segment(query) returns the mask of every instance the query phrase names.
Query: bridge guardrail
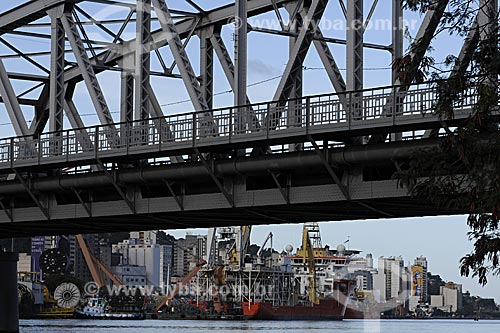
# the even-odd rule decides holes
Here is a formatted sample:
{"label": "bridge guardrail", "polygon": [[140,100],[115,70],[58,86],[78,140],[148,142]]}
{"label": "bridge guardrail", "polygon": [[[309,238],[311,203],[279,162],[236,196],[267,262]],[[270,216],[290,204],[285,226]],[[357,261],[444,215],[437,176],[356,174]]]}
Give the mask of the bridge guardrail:
{"label": "bridge guardrail", "polygon": [[[317,130],[355,129],[365,126],[382,126],[395,125],[404,120],[414,121],[418,119],[434,121],[439,118],[433,113],[438,91],[434,86],[424,84],[399,87],[385,87],[341,94],[328,94],[289,100],[283,103],[277,102],[260,103],[244,106],[230,107],[201,112],[186,113],[126,123],[94,126],[81,129],[70,129],[57,133],[44,133],[39,138],[19,137],[0,139],[0,168],[30,165],[35,165],[52,160],[78,160],[79,156],[87,158],[89,154],[97,157],[114,153],[121,155],[154,147],[164,151],[171,147],[182,148],[222,141],[265,139],[277,135],[291,136]],[[465,114],[458,112],[458,117],[467,117],[473,107],[477,102],[477,93],[473,87],[463,94],[463,99],[455,105],[456,111],[466,110]]]}

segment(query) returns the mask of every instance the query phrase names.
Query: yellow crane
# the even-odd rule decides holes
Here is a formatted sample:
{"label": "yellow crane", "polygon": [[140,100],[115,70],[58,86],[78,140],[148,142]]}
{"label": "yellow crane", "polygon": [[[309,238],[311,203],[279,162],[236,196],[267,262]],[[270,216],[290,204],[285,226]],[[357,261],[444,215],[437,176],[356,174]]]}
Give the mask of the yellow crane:
{"label": "yellow crane", "polygon": [[302,246],[301,251],[303,258],[303,264],[308,263],[309,281],[309,301],[315,304],[319,304],[319,300],[317,296],[316,289],[316,272],[315,263],[314,248],[313,248],[308,228],[305,225],[303,229]]}
{"label": "yellow crane", "polygon": [[230,254],[230,260],[232,264],[242,267],[243,265],[244,259],[250,244],[250,240],[251,230],[252,226],[242,226],[237,228],[238,232],[236,236],[237,238],[231,249]]}

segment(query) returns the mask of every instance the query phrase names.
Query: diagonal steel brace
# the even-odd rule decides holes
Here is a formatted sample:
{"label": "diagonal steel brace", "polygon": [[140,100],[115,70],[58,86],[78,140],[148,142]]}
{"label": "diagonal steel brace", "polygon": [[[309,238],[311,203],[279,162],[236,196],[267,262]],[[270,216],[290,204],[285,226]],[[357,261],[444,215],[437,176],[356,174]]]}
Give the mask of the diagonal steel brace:
{"label": "diagonal steel brace", "polygon": [[280,191],[283,197],[287,204],[290,204],[290,187],[288,186],[285,188],[282,187],[278,179],[278,175],[274,172],[271,170],[267,170],[270,174],[274,182]]}
{"label": "diagonal steel brace", "polygon": [[234,198],[224,187],[220,181],[215,174],[213,169],[209,163],[203,156],[199,150],[199,149],[195,147],[194,150],[196,154],[208,172],[210,176],[218,188],[225,197],[233,209],[234,208],[235,208]]}
{"label": "diagonal steel brace", "polygon": [[130,200],[116,181],[116,180],[110,172],[106,169],[104,165],[100,159],[97,159],[98,164],[102,167],[103,171],[108,178],[110,179],[111,183],[120,196],[125,202],[132,212],[134,214],[136,214],[136,208],[134,203]]}
{"label": "diagonal steel brace", "polygon": [[178,205],[181,211],[184,211],[183,197],[184,197],[182,192],[181,195],[177,195],[173,189],[172,186],[171,182],[165,179],[163,181],[167,187],[169,191]]}
{"label": "diagonal steel brace", "polygon": [[86,203],[83,199],[79,191],[75,189],[72,189],[74,193],[78,199],[80,203],[83,207],[89,216],[90,217],[92,217],[92,209],[91,207],[92,203],[90,202]]}
{"label": "diagonal steel brace", "polygon": [[13,169],[13,171],[16,175],[19,180],[19,181],[25,189],[26,191],[37,206],[42,212],[47,219],[48,220],[50,220],[50,217],[48,208],[43,205],[42,204],[36,195],[34,194],[29,185],[21,175],[16,169]]}
{"label": "diagonal steel brace", "polygon": [[0,206],[3,210],[11,222],[14,222],[13,218],[12,209],[7,208],[3,202],[2,200],[5,198],[2,198],[4,197],[0,198]]}
{"label": "diagonal steel brace", "polygon": [[325,156],[321,151],[319,147],[311,135],[308,135],[308,138],[314,148],[316,153],[320,158],[326,169],[334,181],[338,186],[345,198],[350,201],[351,199],[349,192],[347,188],[344,184],[342,184],[340,180],[328,162]]}

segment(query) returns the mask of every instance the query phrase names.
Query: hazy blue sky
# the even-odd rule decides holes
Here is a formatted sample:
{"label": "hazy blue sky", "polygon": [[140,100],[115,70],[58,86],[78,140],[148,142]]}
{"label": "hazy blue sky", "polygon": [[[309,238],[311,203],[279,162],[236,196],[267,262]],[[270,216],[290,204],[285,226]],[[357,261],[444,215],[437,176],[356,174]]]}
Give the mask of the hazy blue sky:
{"label": "hazy blue sky", "polygon": [[[430,272],[442,274],[443,278],[464,284],[464,289],[485,297],[494,297],[500,302],[500,282],[498,277],[492,277],[488,286],[483,289],[473,280],[461,278],[458,271],[459,259],[472,248],[467,238],[467,227],[463,216],[449,217],[363,221],[321,224],[324,243],[334,246],[351,236],[350,246],[374,255],[375,259],[381,256],[402,255],[407,262],[420,255],[428,256]],[[286,64],[288,51],[288,40],[284,37],[260,34],[253,32],[249,34],[248,77],[249,84],[274,78],[281,73]],[[166,114],[191,111],[193,106],[189,103],[176,103],[189,98],[180,80],[153,78],[152,85]],[[365,87],[371,87],[390,84],[390,74],[391,58],[388,52],[383,51],[365,50]],[[316,69],[322,65],[315,51],[312,47],[304,65],[311,69],[304,72],[304,94],[329,93],[333,90],[324,70]],[[270,230],[275,234],[274,242],[276,249],[281,249],[287,244],[293,244],[295,248],[300,244],[301,225],[282,225],[278,226],[259,226],[254,228],[252,242],[261,244]],[[109,72],[98,76],[114,119],[119,119],[119,91],[118,87],[119,73]],[[344,19],[337,1],[331,0],[325,13],[323,34],[328,37],[345,38],[345,31],[333,25]],[[456,54],[461,45],[461,39],[445,35],[437,37],[432,53],[439,63],[450,53]],[[86,124],[92,125],[97,123],[90,100],[83,84],[78,84],[75,96],[78,108]],[[21,36],[7,36],[2,36],[25,52],[48,51],[50,46],[47,40],[34,40]],[[253,102],[270,100],[279,81],[275,79],[249,88],[248,93]],[[83,5],[84,9],[99,19],[109,19],[127,16],[125,10],[99,5]],[[391,41],[391,32],[386,29],[369,29],[364,37],[367,42],[389,45]],[[5,59],[4,63],[9,71],[42,73],[18,59]],[[215,66],[215,93],[229,91],[229,86],[217,60]],[[391,1],[381,0],[372,20],[391,19]],[[13,135],[4,107],[0,104],[0,138]],[[421,18],[418,14],[406,13],[408,35],[415,36]],[[331,49],[340,67],[345,69],[345,47],[332,44]],[[197,38],[193,38],[188,48],[195,71],[199,67]],[[251,19],[250,24],[265,23],[277,25],[276,17],[271,13]],[[233,98],[231,93],[224,93],[215,97],[215,106],[231,105]],[[89,26],[88,33],[93,40],[110,40],[102,32]],[[228,49],[233,49],[232,28],[226,27],[222,32]],[[0,2],[0,11],[4,11],[26,1],[4,0]],[[166,1],[175,9],[191,9],[180,0]],[[231,1],[197,1],[203,6],[215,7]],[[30,87],[22,82],[15,82],[14,86],[18,94]],[[161,50],[168,66],[173,59],[168,50]],[[152,55],[152,69],[160,70],[157,59]],[[126,38],[132,38],[135,34],[133,26],[126,31]],[[26,119],[31,119],[33,111],[29,108],[24,108]],[[36,58],[43,64],[48,65],[49,56]],[[365,0],[365,13],[368,13],[372,0]],[[0,44],[0,54],[13,53]],[[49,28],[38,28],[39,33],[49,33]],[[175,236],[183,236],[186,231],[174,231]],[[36,97],[39,91],[35,91],[27,97]],[[65,58],[70,61],[74,59],[70,54]],[[111,29],[117,31],[118,24]],[[159,28],[156,22],[153,27]],[[196,232],[207,233],[203,230]]]}

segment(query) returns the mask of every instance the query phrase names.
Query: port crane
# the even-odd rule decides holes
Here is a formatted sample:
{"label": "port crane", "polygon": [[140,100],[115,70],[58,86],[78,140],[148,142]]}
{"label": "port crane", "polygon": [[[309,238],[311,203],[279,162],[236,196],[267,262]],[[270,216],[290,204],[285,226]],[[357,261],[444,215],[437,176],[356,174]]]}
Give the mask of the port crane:
{"label": "port crane", "polygon": [[262,264],[262,255],[265,248],[268,242],[270,241],[270,244],[271,252],[273,247],[272,244],[273,234],[274,233],[270,232],[263,243],[257,254],[257,262],[258,264]]}
{"label": "port crane", "polygon": [[252,226],[243,226],[235,228],[239,231],[236,234],[236,239],[231,251],[230,258],[230,262],[234,265],[241,267],[243,266],[245,256],[249,247],[251,230]]}
{"label": "port crane", "polygon": [[153,309],[153,313],[158,313],[164,305],[171,302],[173,298],[177,295],[182,286],[189,282],[199,271],[206,263],[205,259],[200,259],[196,264],[194,268],[181,280],[181,282],[176,284],[174,288],[170,293],[168,296],[163,296],[160,303]]}
{"label": "port crane", "polygon": [[107,284],[101,272],[105,274],[113,283],[115,285],[119,286],[123,285],[123,282],[113,274],[109,268],[99,259],[91,252],[87,245],[85,240],[81,234],[74,236],[81,250],[92,277],[98,288],[102,288]]}
{"label": "port crane", "polygon": [[217,231],[226,234],[231,234],[234,240],[234,242],[227,252],[227,254],[229,261],[232,265],[242,267],[244,262],[244,259],[250,244],[250,238],[252,226],[247,225],[247,226],[224,228],[211,228],[208,230],[207,243],[207,251],[206,260],[209,267],[216,265],[215,258],[217,250],[216,247],[216,237]]}
{"label": "port crane", "polygon": [[316,272],[315,261],[314,250],[311,239],[309,235],[310,231],[305,224],[303,230],[302,245],[302,249],[303,262],[308,264],[309,280],[309,301],[314,304],[319,304],[319,300],[317,296],[316,289]]}

